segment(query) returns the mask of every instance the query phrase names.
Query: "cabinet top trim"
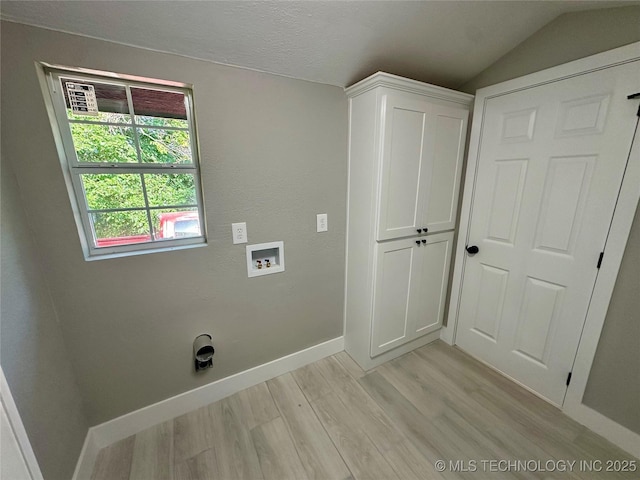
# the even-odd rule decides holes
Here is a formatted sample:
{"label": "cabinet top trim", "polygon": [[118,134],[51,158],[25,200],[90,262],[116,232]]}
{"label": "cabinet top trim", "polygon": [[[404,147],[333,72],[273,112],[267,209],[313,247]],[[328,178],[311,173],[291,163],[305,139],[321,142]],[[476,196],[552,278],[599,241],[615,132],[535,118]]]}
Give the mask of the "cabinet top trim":
{"label": "cabinet top trim", "polygon": [[398,90],[446,100],[466,105],[469,105],[473,102],[474,96],[469,94],[409,79],[395,75],[383,72],[378,72],[370,76],[345,89],[347,96],[351,98],[359,95],[377,87],[386,87]]}

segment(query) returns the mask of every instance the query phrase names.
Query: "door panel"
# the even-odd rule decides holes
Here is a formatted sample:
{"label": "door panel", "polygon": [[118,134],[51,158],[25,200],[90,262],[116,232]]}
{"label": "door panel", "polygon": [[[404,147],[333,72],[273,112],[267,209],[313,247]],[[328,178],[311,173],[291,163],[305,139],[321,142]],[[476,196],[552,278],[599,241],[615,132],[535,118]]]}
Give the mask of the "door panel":
{"label": "door panel", "polygon": [[535,127],[537,108],[533,107],[522,110],[508,112],[503,115],[501,138],[501,143],[510,143],[527,142],[532,140]]}
{"label": "door panel", "polygon": [[431,332],[441,327],[444,313],[444,308],[449,276],[449,269],[453,238],[453,232],[426,236],[426,243],[417,248],[417,252],[420,270],[420,278],[417,284],[418,290],[416,294],[415,311],[415,323],[412,328],[413,336],[417,337]]}
{"label": "door panel", "polygon": [[553,335],[555,323],[558,319],[558,314],[562,306],[564,287],[527,276],[523,303],[518,322],[514,351],[538,362],[543,366],[547,365],[548,361],[550,341]]}
{"label": "door panel", "polygon": [[495,241],[502,242],[513,245],[520,212],[522,195],[526,173],[528,159],[510,159],[500,161],[496,166],[494,183],[495,187],[489,213],[487,238]]}
{"label": "door panel", "polygon": [[487,99],[485,105],[468,242],[479,247],[481,252],[465,260],[457,342],[461,347],[529,387],[556,404],[562,403],[566,389],[565,381],[573,362],[597,273],[597,259],[604,246],[634,132],[637,106],[625,98],[636,90],[640,72],[639,61],[618,66]]}
{"label": "door panel", "polygon": [[385,111],[383,116],[382,177],[378,226],[378,240],[397,238],[415,235],[417,228],[422,228],[424,199],[425,195],[424,182],[424,143],[430,105],[423,101],[406,98],[396,94],[387,94],[383,100]]}
{"label": "door panel", "polygon": [[376,277],[374,296],[374,312],[372,326],[371,355],[374,356],[407,342],[411,335],[410,326],[415,323],[412,317],[414,313],[410,308],[415,289],[416,255],[416,246],[413,240],[406,239],[377,245]]}
{"label": "door panel", "polygon": [[426,133],[427,140],[425,148],[427,152],[425,167],[428,189],[425,195],[424,217],[422,222],[422,226],[427,226],[430,232],[436,232],[455,229],[457,204],[467,127],[468,109],[433,105],[430,115],[429,129]]}
{"label": "door panel", "polygon": [[499,324],[504,306],[508,276],[509,272],[502,269],[487,265],[481,264],[479,271],[473,272],[479,277],[478,281],[479,287],[476,298],[473,301],[475,305],[473,312],[472,329],[492,342],[496,342],[498,336]]}
{"label": "door panel", "polygon": [[610,94],[594,95],[581,98],[576,98],[562,102],[560,106],[560,113],[556,131],[556,137],[577,136],[589,135],[602,133],[604,128],[610,96]]}
{"label": "door panel", "polygon": [[561,157],[550,158],[542,198],[542,202],[535,235],[534,248],[570,255],[573,249],[580,227],[586,201],[589,192],[593,167],[597,157],[593,156]]}

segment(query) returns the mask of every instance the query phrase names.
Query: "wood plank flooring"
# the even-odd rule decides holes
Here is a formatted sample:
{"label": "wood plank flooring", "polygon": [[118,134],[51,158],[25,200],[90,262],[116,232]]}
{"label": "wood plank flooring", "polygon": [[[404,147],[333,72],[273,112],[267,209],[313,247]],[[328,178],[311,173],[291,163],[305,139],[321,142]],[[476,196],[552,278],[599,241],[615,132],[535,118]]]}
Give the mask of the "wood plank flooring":
{"label": "wood plank flooring", "polygon": [[[456,349],[437,341],[364,373],[345,351],[241,392],[215,403],[151,428],[100,450],[91,480],[335,480],[541,479],[640,479],[640,462],[599,436],[571,420],[557,409]],[[605,472],[607,461],[635,462],[638,472]],[[437,468],[438,460],[445,460],[444,472]]]}

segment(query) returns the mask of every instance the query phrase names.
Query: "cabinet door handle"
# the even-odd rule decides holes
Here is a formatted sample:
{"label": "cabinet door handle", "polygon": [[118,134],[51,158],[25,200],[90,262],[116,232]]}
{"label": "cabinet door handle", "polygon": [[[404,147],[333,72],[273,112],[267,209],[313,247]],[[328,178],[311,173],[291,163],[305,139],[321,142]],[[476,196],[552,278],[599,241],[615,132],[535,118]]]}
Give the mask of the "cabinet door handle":
{"label": "cabinet door handle", "polygon": [[414,242],[417,243],[415,244],[419,246],[420,245],[420,241],[418,240]]}
{"label": "cabinet door handle", "polygon": [[426,233],[428,232],[428,228],[422,228],[422,230],[425,234]]}
{"label": "cabinet door handle", "polygon": [[420,234],[422,229],[418,228],[417,231],[418,234]]}
{"label": "cabinet door handle", "polygon": [[427,242],[427,240],[423,239],[422,242],[424,244],[428,243]]}

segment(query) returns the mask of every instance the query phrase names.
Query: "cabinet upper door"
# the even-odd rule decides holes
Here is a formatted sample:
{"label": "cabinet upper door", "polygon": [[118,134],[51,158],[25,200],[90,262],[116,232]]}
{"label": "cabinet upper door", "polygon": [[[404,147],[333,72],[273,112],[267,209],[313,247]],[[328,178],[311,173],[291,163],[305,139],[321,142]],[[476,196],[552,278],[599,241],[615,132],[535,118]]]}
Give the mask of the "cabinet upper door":
{"label": "cabinet upper door", "polygon": [[425,136],[429,121],[429,113],[432,106],[418,97],[414,99],[400,94],[388,93],[383,98],[381,130],[382,134],[380,190],[378,217],[377,240],[383,240],[404,237],[417,234],[417,229],[423,228],[426,172],[425,167]]}
{"label": "cabinet upper door", "polygon": [[422,225],[426,226],[430,232],[436,232],[455,229],[460,182],[467,131],[468,108],[461,106],[432,105],[427,129],[425,133],[425,159],[423,169],[425,173],[425,192]]}

